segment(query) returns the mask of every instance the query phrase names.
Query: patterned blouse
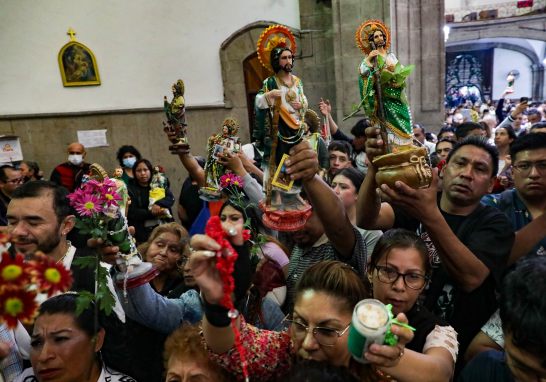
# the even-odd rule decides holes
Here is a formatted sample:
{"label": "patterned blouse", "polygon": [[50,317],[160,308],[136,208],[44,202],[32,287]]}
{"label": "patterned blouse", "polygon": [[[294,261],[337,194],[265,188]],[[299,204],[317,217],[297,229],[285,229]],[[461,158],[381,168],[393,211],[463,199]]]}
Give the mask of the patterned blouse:
{"label": "patterned blouse", "polygon": [[[244,349],[247,362],[247,368],[250,381],[273,381],[289,371],[296,358],[296,352],[292,343],[290,335],[288,331],[280,332],[276,332],[258,329],[251,325],[247,325],[241,316],[241,342]],[[241,381],[245,380],[240,356],[238,352],[235,348],[222,355],[218,355],[213,352],[207,347],[208,353],[212,360],[216,362]],[[391,377],[386,376],[382,373],[378,372],[378,381],[393,381]]]}

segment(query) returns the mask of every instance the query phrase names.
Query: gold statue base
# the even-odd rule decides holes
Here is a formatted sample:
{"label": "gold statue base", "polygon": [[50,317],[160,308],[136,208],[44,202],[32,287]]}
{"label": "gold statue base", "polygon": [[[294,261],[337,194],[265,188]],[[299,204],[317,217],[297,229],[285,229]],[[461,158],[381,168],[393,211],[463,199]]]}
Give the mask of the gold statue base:
{"label": "gold statue base", "polygon": [[175,141],[171,141],[173,144],[169,146],[169,151],[170,149],[171,154],[175,155],[184,154],[188,154],[189,152],[190,146],[186,139],[184,138],[180,138]]}
{"label": "gold statue base", "polygon": [[391,153],[374,158],[373,163],[378,169],[376,175],[376,183],[380,186],[384,184],[388,185],[392,190],[397,190],[395,183],[401,181],[413,189],[426,188],[429,186],[432,180],[432,174],[431,169],[427,162],[428,153],[425,147],[416,147],[411,149],[399,152]]}

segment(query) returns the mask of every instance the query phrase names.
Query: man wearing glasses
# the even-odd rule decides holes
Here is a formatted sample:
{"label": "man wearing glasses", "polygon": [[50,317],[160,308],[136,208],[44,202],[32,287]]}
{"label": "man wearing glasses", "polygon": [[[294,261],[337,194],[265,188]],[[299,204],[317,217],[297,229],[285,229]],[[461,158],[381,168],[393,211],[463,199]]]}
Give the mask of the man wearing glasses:
{"label": "man wearing glasses", "polygon": [[521,137],[514,141],[510,148],[510,154],[512,162],[512,174],[515,185],[514,189],[505,191],[500,194],[493,194],[487,195],[482,199],[483,203],[497,208],[505,213],[513,223],[516,234],[515,243],[511,252],[508,265],[511,265],[524,256],[539,256],[546,255],[546,196],[546,133],[537,133]]}
{"label": "man wearing glasses", "polygon": [[[24,179],[21,174],[20,170],[12,166],[8,165],[0,166],[0,226],[4,227],[8,225],[6,217],[7,208],[11,200],[12,193],[23,183]],[[0,232],[6,232],[6,230],[0,228]]]}

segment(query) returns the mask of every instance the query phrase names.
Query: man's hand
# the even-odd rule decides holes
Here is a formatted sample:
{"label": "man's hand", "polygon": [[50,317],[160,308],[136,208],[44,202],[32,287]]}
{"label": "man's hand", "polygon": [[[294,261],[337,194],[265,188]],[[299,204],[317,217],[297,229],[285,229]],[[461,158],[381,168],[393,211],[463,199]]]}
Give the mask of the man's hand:
{"label": "man's hand", "polygon": [[517,105],[515,109],[511,115],[514,120],[519,114],[520,114],[526,111],[527,111],[528,108],[527,101],[523,102],[521,102],[521,103]]}
{"label": "man's hand", "polygon": [[153,204],[152,207],[151,212],[154,216],[158,216],[161,215],[165,213],[165,209],[156,204]]}
{"label": "man's hand", "polygon": [[238,176],[242,176],[246,175],[245,172],[244,167],[241,160],[238,155],[230,152],[227,152],[219,156],[217,160],[219,164],[226,166],[234,172]]}
{"label": "man's hand", "polygon": [[[100,250],[101,256],[102,261],[108,264],[116,265],[116,259],[120,258],[117,254],[119,251],[119,247],[115,246],[104,246],[104,241],[101,239],[89,239],[87,242],[87,246],[91,248],[96,248]],[[134,227],[130,226],[129,229],[130,236],[134,236],[135,231]]]}
{"label": "man's hand", "polygon": [[366,128],[365,132],[367,137],[366,144],[365,142],[366,147],[365,151],[368,158],[371,164],[374,158],[383,154],[383,141],[381,138],[381,133],[379,128],[373,126]]}
{"label": "man's hand", "polygon": [[164,127],[164,132],[167,134],[169,141],[173,141],[172,140],[177,138],[176,132],[175,132],[173,127],[169,124],[165,124]]}
{"label": "man's hand", "polygon": [[291,157],[284,161],[286,168],[286,173],[290,174],[290,178],[294,180],[300,179],[305,182],[313,179],[319,170],[318,155],[311,147],[308,142],[304,141],[290,149],[290,153]]}
{"label": "man's hand", "polygon": [[375,50],[371,52],[370,53],[368,56],[365,60],[366,64],[370,67],[372,67],[373,66],[372,61],[372,59],[380,54],[378,50]]}
{"label": "man's hand", "polygon": [[500,175],[498,178],[499,183],[502,187],[506,188],[508,187],[510,182],[509,181],[508,177]]}
{"label": "man's hand", "polygon": [[504,99],[507,94],[515,93],[514,92],[514,90],[512,88],[508,87],[508,89],[507,87],[503,93],[500,98],[503,99]]}
{"label": "man's hand", "polygon": [[319,110],[322,115],[326,117],[328,117],[331,113],[331,106],[329,100],[325,100],[327,101],[325,103],[322,97],[319,103]]}
{"label": "man's hand", "polygon": [[271,90],[268,94],[269,99],[271,103],[277,98],[281,97],[282,95],[282,90]]}
{"label": "man's hand", "polygon": [[384,201],[391,205],[402,209],[424,224],[428,218],[432,216],[434,212],[438,211],[437,202],[438,170],[433,168],[432,172],[433,178],[429,188],[416,190],[411,188],[404,183],[399,181],[396,182],[397,190],[393,190],[384,184],[377,191],[378,196]]}

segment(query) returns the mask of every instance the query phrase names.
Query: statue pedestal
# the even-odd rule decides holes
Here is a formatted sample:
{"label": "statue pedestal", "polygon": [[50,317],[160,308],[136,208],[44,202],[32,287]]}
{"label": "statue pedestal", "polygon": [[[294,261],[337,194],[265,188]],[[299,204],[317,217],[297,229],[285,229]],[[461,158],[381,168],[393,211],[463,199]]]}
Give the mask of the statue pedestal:
{"label": "statue pedestal", "polygon": [[185,141],[181,141],[174,143],[174,141],[172,145],[169,146],[170,153],[174,155],[185,154],[189,153],[190,145]]}
{"label": "statue pedestal", "polygon": [[123,271],[117,274],[115,282],[117,290],[131,289],[146,284],[157,276],[159,272],[151,263],[143,262],[133,265],[126,266],[126,260],[120,259],[117,261],[121,268],[125,268]]}
{"label": "statue pedestal", "polygon": [[292,207],[286,206],[281,207],[273,205],[266,205],[266,200],[262,199],[260,202],[260,208],[264,211],[263,220],[264,225],[272,229],[279,231],[296,231],[304,227],[307,220],[311,213],[311,207],[306,201],[304,206],[300,205],[297,207],[292,209]]}
{"label": "statue pedestal", "polygon": [[379,157],[374,158],[373,163],[378,169],[376,176],[376,182],[379,187],[383,184],[387,185],[392,189],[396,191],[397,189],[395,185],[396,181],[401,181],[413,189],[426,188],[429,186],[432,180],[432,174],[431,169],[427,162],[427,151],[425,147],[416,147],[409,150],[387,154]]}
{"label": "statue pedestal", "polygon": [[217,189],[215,189],[207,187],[202,187],[199,191],[199,195],[201,199],[206,201],[209,202],[216,202],[220,201],[222,196],[220,191]]}

